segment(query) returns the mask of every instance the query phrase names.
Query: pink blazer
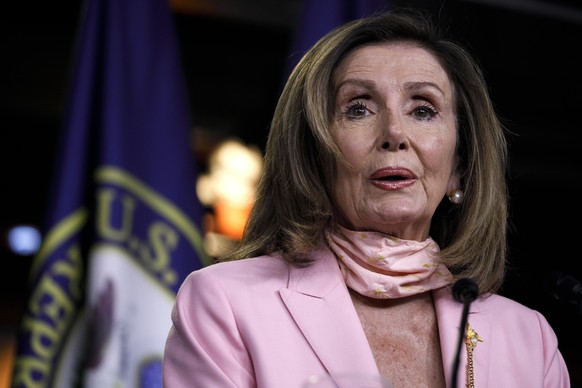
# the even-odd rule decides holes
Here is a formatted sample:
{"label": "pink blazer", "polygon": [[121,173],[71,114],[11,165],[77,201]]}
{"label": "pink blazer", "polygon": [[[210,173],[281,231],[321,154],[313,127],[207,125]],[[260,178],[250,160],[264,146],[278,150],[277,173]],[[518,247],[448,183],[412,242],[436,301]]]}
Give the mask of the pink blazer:
{"label": "pink blazer", "polygon": [[[291,267],[275,255],[211,265],[190,274],[180,289],[172,315],[173,325],[168,335],[163,364],[163,387],[168,388],[224,388],[228,387],[299,388],[308,376],[346,372],[379,373],[373,355],[334,256],[327,249],[314,253],[316,260],[312,266],[301,269]],[[480,298],[472,304],[468,322],[485,342],[479,342],[473,353],[475,387],[508,388],[570,388],[568,371],[557,345],[556,335],[541,314],[507,298],[493,295],[487,298]],[[434,292],[445,375],[449,387],[463,306],[453,299],[449,288],[445,287]],[[465,387],[467,355],[463,344],[458,375],[458,387]]]}

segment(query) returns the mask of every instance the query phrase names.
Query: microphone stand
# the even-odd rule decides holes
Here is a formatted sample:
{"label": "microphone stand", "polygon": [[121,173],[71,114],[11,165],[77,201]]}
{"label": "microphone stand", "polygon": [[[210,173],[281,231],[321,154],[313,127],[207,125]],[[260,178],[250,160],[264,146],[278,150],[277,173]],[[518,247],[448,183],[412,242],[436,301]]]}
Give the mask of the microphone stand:
{"label": "microphone stand", "polygon": [[453,295],[456,300],[463,303],[463,311],[462,313],[459,331],[458,340],[452,372],[451,388],[457,388],[457,379],[460,360],[460,355],[463,342],[464,342],[469,311],[471,303],[478,297],[478,288],[476,284],[473,280],[466,278],[460,278],[453,286]]}

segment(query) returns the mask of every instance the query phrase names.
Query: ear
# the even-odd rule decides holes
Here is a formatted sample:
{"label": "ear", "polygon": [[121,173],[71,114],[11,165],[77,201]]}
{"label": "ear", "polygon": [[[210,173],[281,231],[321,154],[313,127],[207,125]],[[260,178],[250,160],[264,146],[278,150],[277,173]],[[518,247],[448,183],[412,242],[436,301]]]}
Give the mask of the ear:
{"label": "ear", "polygon": [[446,195],[447,194],[448,195],[452,193],[456,190],[462,190],[461,183],[461,175],[459,171],[455,170],[451,175],[448,182]]}
{"label": "ear", "polygon": [[463,170],[460,166],[460,160],[458,153],[455,153],[453,163],[453,167],[451,175],[450,175],[447,187],[446,196],[450,195],[456,190],[464,190],[461,186],[461,179],[463,176]]}

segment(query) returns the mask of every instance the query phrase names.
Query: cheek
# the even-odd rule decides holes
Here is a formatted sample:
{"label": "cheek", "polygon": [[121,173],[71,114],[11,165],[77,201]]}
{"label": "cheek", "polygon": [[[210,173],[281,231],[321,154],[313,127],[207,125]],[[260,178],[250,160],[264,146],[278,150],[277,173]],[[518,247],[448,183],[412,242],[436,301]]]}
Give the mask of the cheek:
{"label": "cheek", "polygon": [[445,179],[448,179],[449,176],[454,173],[455,163],[455,146],[449,142],[434,142],[424,148],[420,154],[423,155],[423,164],[426,171],[430,171],[431,175]]}
{"label": "cheek", "polygon": [[343,161],[337,161],[337,166],[336,170],[337,178],[335,181],[336,197],[341,196],[353,197],[361,188],[361,178],[371,154],[368,144],[362,141],[360,137],[355,136],[346,141],[339,140],[338,144],[343,156]]}
{"label": "cheek", "polygon": [[367,158],[370,157],[370,151],[371,147],[370,143],[369,136],[355,135],[347,137],[340,137],[337,139],[337,143],[342,154],[346,162],[356,170],[360,170],[365,163]]}
{"label": "cheek", "polygon": [[353,200],[360,197],[362,188],[361,185],[361,160],[355,159],[346,159],[351,165],[347,165],[338,160],[336,170],[336,177],[333,183],[333,199],[335,202],[336,206],[344,210],[351,208],[353,204]]}
{"label": "cheek", "polygon": [[336,199],[337,199],[348,192],[353,184],[355,177],[355,171],[343,163],[339,162],[336,169],[336,178],[334,183],[333,183],[335,190],[334,189]]}

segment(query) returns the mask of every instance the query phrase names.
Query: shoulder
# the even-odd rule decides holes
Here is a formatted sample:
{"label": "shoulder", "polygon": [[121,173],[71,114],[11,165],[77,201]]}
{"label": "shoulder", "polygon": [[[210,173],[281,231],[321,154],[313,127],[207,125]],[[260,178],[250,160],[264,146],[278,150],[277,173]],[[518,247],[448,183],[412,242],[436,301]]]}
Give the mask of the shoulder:
{"label": "shoulder", "polygon": [[254,274],[262,275],[266,273],[280,272],[288,270],[288,265],[280,255],[276,254],[267,255],[244,259],[218,262],[207,266],[193,272],[193,274],[209,274],[207,275],[233,276],[237,274],[247,276]]}
{"label": "shoulder", "polygon": [[289,264],[277,255],[267,255],[258,257],[233,261],[218,262],[207,266],[192,272],[187,276],[180,288],[178,295],[188,292],[207,291],[211,289],[229,293],[229,290],[236,290],[241,293],[243,289],[249,290],[253,288],[259,287],[263,289],[268,288],[279,288],[287,284],[289,269]]}
{"label": "shoulder", "polygon": [[537,337],[542,343],[551,344],[557,347],[557,339],[555,333],[547,320],[542,313],[507,297],[496,294],[490,294],[477,299],[470,310],[475,312],[474,317],[482,316],[487,318],[491,322],[497,323],[492,326],[498,329],[493,331],[502,331],[513,337],[522,337],[532,341]]}
{"label": "shoulder", "polygon": [[481,296],[473,302],[472,309],[483,313],[496,315],[496,316],[509,318],[510,317],[517,318],[521,317],[530,318],[541,314],[535,310],[510,298],[497,294],[487,294]]}

